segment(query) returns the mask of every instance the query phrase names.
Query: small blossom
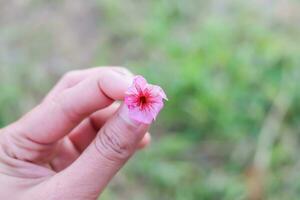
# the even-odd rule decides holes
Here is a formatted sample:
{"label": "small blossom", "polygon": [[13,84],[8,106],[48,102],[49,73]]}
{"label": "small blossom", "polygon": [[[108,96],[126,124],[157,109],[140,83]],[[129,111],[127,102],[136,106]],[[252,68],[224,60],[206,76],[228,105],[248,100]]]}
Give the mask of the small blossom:
{"label": "small blossom", "polygon": [[167,100],[167,96],[161,87],[154,85],[148,84],[144,77],[140,76],[136,76],[134,79],[133,84],[126,93],[125,99],[125,103],[128,107],[129,111],[129,116],[133,119],[139,122],[147,124],[153,123],[151,122],[156,119],[156,118],[161,109],[163,108],[164,104],[163,99]]}

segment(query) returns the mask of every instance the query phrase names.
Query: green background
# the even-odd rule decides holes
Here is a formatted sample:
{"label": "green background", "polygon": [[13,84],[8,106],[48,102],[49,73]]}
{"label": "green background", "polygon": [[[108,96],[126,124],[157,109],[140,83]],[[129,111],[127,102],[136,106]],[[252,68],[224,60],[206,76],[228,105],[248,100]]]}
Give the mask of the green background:
{"label": "green background", "polygon": [[121,1],[107,0],[87,1],[71,0],[61,1],[57,0],[47,1],[25,0],[27,1],[0,1],[0,128],[14,121],[37,104],[63,74],[70,70],[86,68],[93,66],[112,65],[126,66],[135,73],[144,75],[150,82],[162,85],[170,99],[152,129],[153,141],[151,147],[137,154],[116,177],[102,196],[102,199],[147,200],[158,199],[162,200],[237,199],[298,199],[300,192],[300,136],[300,94],[298,81],[300,77],[300,2],[293,0],[280,0],[276,1],[260,0],[247,1],[239,0],[185,0]]}

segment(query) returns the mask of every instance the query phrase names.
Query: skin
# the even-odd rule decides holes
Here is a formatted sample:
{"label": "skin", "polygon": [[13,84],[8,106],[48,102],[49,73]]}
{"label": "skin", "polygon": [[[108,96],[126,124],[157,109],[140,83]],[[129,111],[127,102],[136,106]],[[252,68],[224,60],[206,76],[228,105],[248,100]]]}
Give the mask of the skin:
{"label": "skin", "polygon": [[133,76],[127,69],[119,67],[100,67],[70,72],[63,77],[38,106],[14,123],[0,130],[0,199],[19,199],[26,200],[55,199],[90,200],[97,199],[110,181],[131,156],[139,149],[143,148],[150,143],[150,135],[147,131],[148,125],[137,123],[129,118],[126,106],[118,104],[116,100],[123,100],[126,89],[131,85]]}

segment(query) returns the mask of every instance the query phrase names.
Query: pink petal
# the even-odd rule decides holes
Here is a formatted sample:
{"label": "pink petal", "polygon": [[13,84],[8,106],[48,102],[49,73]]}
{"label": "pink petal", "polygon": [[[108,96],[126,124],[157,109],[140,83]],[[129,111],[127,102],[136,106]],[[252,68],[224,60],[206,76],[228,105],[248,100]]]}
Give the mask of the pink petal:
{"label": "pink petal", "polygon": [[138,85],[142,88],[145,88],[147,85],[148,84],[145,78],[139,75],[135,77],[134,80],[134,85]]}
{"label": "pink petal", "polygon": [[133,106],[134,106],[134,105],[137,100],[137,96],[133,95],[128,95],[125,97],[125,101],[124,99],[126,106],[127,104],[129,108]]}
{"label": "pink petal", "polygon": [[163,107],[164,105],[163,101],[162,101],[152,104],[151,108],[148,110],[148,112],[152,117],[154,120],[155,120],[157,116]]}
{"label": "pink petal", "polygon": [[168,100],[168,99],[165,93],[161,87],[159,86],[154,85],[150,85],[153,95],[154,94],[161,96],[163,99]]}
{"label": "pink petal", "polygon": [[129,116],[133,119],[139,122],[147,124],[151,124],[154,118],[153,117],[151,114],[151,113],[145,111],[141,111],[137,106],[136,108],[130,109],[129,112]]}
{"label": "pink petal", "polygon": [[134,83],[133,84],[136,89],[139,93],[143,92],[147,87],[148,83],[147,82],[144,78],[145,77],[140,76],[136,76],[134,79]]}

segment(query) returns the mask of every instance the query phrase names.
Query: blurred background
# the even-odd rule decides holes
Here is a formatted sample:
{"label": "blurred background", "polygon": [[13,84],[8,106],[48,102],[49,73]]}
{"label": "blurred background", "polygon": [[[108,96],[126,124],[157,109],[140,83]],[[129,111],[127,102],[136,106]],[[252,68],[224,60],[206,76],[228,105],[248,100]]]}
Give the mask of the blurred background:
{"label": "blurred background", "polygon": [[198,200],[202,199],[217,200],[300,199],[300,90],[298,82],[300,76],[300,2],[295,0],[254,0],[250,1],[236,0],[158,0],[148,1],[126,0],[122,1],[106,0],[93,0],[89,1],[69,0],[61,1],[15,0],[9,1],[1,0],[0,5],[0,128],[13,121],[37,104],[63,74],[71,70],[103,65],[116,65],[127,66],[135,73],[144,75],[149,81],[161,85],[167,92],[169,101],[152,129],[153,142],[150,148],[137,154],[119,174],[102,196],[102,199],[147,200],[157,199],[164,200]]}

